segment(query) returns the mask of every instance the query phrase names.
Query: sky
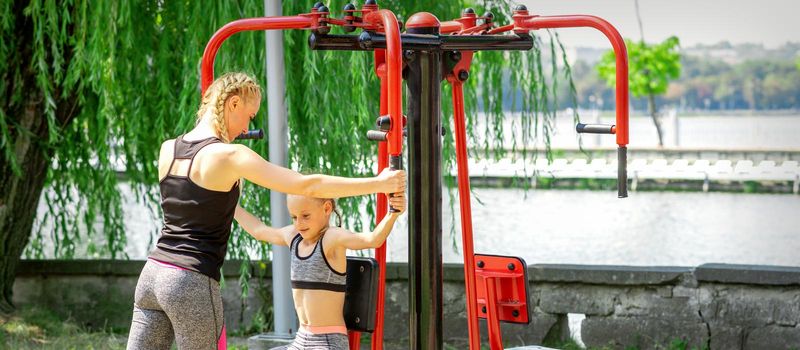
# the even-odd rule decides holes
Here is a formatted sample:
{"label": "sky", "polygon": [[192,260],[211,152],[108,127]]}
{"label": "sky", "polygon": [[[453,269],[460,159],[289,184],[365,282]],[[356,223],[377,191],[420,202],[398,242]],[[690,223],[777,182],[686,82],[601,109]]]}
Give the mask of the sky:
{"label": "sky", "polygon": [[[679,36],[682,47],[691,47],[697,44],[713,44],[726,40],[734,44],[743,43],[761,43],[770,48],[778,47],[788,41],[800,42],[800,0],[638,0],[644,31],[644,37],[647,42],[661,41],[672,35]],[[584,14],[597,16],[606,20],[616,27],[624,37],[638,40],[640,36],[636,16],[634,0],[517,0],[520,4],[525,4],[532,14],[548,15]],[[572,47],[592,47],[603,48],[610,47],[606,38],[594,29],[588,28],[558,29],[559,35],[565,45]]]}

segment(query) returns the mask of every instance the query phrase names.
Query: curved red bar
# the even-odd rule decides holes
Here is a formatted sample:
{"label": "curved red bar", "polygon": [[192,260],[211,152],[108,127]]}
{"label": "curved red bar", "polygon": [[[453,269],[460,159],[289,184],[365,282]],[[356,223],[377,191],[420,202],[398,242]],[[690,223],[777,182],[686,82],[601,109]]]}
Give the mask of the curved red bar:
{"label": "curved red bar", "polygon": [[286,29],[304,29],[312,27],[313,19],[310,17],[298,16],[283,16],[279,17],[269,17],[249,18],[237,20],[229,23],[218,30],[209,41],[204,51],[201,66],[201,97],[214,80],[214,63],[216,55],[223,42],[229,37],[234,34],[243,31],[267,30]]}
{"label": "curved red bar", "polygon": [[616,58],[616,141],[620,147],[625,147],[629,141],[628,125],[629,113],[628,74],[628,62],[626,46],[622,37],[613,25],[599,17],[587,15],[566,15],[564,16],[534,16],[517,22],[517,27],[533,30],[545,28],[586,27],[592,27],[602,32],[610,41],[614,50]]}
{"label": "curved red bar", "polygon": [[388,110],[391,120],[391,128],[388,134],[388,152],[390,156],[399,156],[402,152],[402,140],[403,142],[402,129],[403,124],[402,117],[402,51],[399,27],[396,17],[392,11],[383,9],[366,14],[365,21],[376,23],[382,23],[386,38],[385,60],[386,64],[388,102]]}

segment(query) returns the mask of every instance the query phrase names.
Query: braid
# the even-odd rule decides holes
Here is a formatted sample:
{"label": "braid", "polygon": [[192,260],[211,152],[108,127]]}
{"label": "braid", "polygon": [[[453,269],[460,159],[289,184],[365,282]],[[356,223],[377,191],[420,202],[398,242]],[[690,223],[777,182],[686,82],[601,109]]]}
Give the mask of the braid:
{"label": "braid", "polygon": [[225,142],[230,142],[231,138],[228,134],[228,129],[224,117],[225,104],[230,96],[239,96],[244,99],[248,99],[253,96],[260,96],[261,91],[259,85],[248,74],[235,72],[233,73],[227,73],[215,80],[205,93],[203,97],[201,105],[197,113],[197,122],[199,122],[210,107],[213,117],[213,125],[218,136]]}
{"label": "braid", "polygon": [[330,198],[328,199],[324,199],[323,202],[326,201],[330,201],[332,208],[333,213],[336,215],[336,226],[341,228],[342,224],[342,217],[341,213],[337,207],[335,199]]}

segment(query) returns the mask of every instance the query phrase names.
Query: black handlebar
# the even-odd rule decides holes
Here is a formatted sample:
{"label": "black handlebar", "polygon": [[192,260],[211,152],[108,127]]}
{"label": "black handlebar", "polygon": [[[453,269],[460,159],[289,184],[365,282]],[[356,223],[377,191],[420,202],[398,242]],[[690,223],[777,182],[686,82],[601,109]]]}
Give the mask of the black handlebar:
{"label": "black handlebar", "polygon": [[607,134],[614,134],[615,129],[614,131],[615,125],[595,124],[586,124],[578,123],[575,130],[579,133]]}
{"label": "black handlebar", "polygon": [[257,139],[263,139],[264,137],[264,133],[262,129],[256,129],[254,130],[249,130],[246,132],[241,134],[234,139],[238,140]]}

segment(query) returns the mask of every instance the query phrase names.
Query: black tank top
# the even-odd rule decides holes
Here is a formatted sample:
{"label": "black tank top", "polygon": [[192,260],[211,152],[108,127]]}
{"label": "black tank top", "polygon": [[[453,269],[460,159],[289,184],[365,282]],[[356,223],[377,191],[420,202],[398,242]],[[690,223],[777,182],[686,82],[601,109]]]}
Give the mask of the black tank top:
{"label": "black tank top", "polygon": [[[239,196],[238,182],[227,192],[206,189],[193,182],[189,177],[193,160],[196,154],[207,145],[220,142],[216,137],[195,141],[185,141],[180,135],[175,142],[174,158],[166,175],[160,182],[161,204],[164,217],[164,225],[155,249],[150,255],[150,258],[204,274],[218,281],[220,280],[220,269],[223,263],[231,230],[231,226]],[[176,159],[189,159],[189,167],[185,176],[170,174]]]}

